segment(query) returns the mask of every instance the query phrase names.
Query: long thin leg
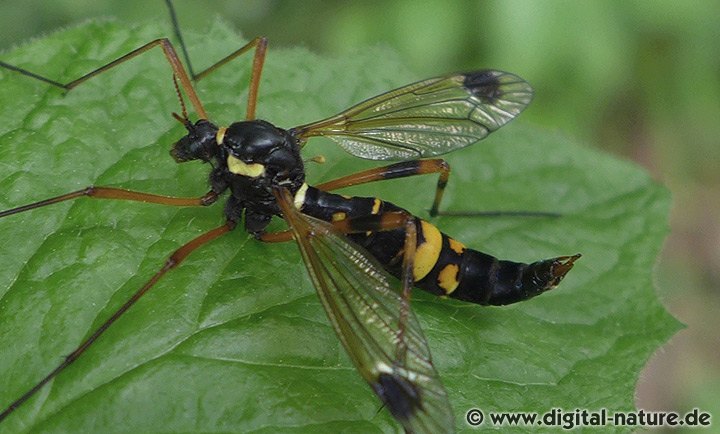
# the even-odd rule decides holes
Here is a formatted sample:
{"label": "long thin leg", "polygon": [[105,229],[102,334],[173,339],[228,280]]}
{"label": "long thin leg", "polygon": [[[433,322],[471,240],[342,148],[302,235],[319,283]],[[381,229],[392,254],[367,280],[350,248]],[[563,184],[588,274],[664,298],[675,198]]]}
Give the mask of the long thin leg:
{"label": "long thin leg", "polygon": [[248,94],[247,109],[246,119],[251,120],[255,119],[256,104],[261,74],[264,62],[268,42],[266,37],[256,37],[247,44],[231,53],[219,61],[197,74],[194,73],[186,46],[182,34],[174,7],[171,0],[166,0],[166,4],[168,8],[174,32],[181,47],[181,50],[185,58],[185,62],[193,80],[198,81],[210,74],[239,56],[253,49],[255,50]]}
{"label": "long thin leg", "polygon": [[224,225],[209,231],[197,237],[176,250],[166,261],[162,268],[157,272],[97,329],[71,353],[66,357],[64,361],[39,382],[6,408],[0,415],[0,422],[8,416],[17,408],[30,398],[52,379],[74,362],[121,316],[128,310],[161,279],[164,274],[180,265],[194,250],[230,231],[236,227],[234,223],[229,222]]}
{"label": "long thin leg", "polygon": [[536,211],[438,211],[450,174],[450,167],[444,159],[430,159],[428,160],[414,160],[397,163],[386,166],[370,169],[336,179],[318,185],[315,187],[326,192],[342,188],[376,181],[436,173],[440,173],[432,206],[429,212],[431,216],[476,217],[557,217],[562,215],[554,212]]}
{"label": "long thin leg", "polygon": [[417,230],[414,218],[409,218],[405,224],[405,241],[403,251],[403,259],[401,277],[401,299],[400,312],[398,322],[398,345],[396,355],[396,361],[401,367],[405,365],[407,350],[407,344],[404,335],[410,311],[410,300],[412,288],[414,287],[414,262],[417,245]]}
{"label": "long thin leg", "polygon": [[[336,230],[342,233],[347,234],[371,231],[385,231],[399,228],[406,224],[408,214],[403,212],[388,212],[381,214],[377,214],[345,219],[338,221],[330,222]],[[261,234],[258,238],[261,242],[276,243],[291,241],[293,237],[291,229],[277,232],[268,232]]]}
{"label": "long thin leg", "polygon": [[174,32],[184,57],[186,66],[189,73],[194,80],[196,76],[193,69],[184,39],[180,30],[179,22],[173,4],[171,0],[166,0],[166,5],[168,8],[169,13]]}
{"label": "long thin leg", "polygon": [[270,243],[276,243],[285,242],[289,241],[293,239],[293,235],[291,230],[283,230],[285,231],[273,232],[266,232],[261,234],[258,238],[260,241]]}
{"label": "long thin leg", "polygon": [[146,52],[156,46],[160,46],[175,75],[180,81],[181,86],[190,99],[193,106],[198,115],[206,120],[208,116],[202,104],[193,87],[189,77],[184,68],[171,42],[166,38],[161,38],[150,42],[80,77],[65,84],[47,78],[22,68],[12,65],[0,61],[0,66],[5,68],[69,91],[90,79],[141,54]]}
{"label": "long thin leg", "polygon": [[66,85],[56,81],[37,74],[27,70],[8,63],[4,62],[0,60],[0,67],[1,67],[38,80],[54,86],[66,89]]}
{"label": "long thin leg", "polygon": [[[437,210],[441,201],[450,173],[450,167],[444,159],[429,159],[427,160],[416,160],[401,162],[377,168],[369,169],[319,184],[315,187],[326,192],[346,187],[384,180],[436,173],[440,173],[435,196],[430,213],[433,217],[438,214]],[[267,243],[286,242],[292,239],[292,233],[289,229],[283,231],[261,234],[258,239]],[[337,222],[333,223],[339,230],[343,222]]]}
{"label": "long thin leg", "polygon": [[430,212],[431,217],[437,215],[439,206],[450,175],[450,168],[447,162],[442,159],[429,159],[427,160],[414,160],[401,162],[381,167],[370,169],[336,179],[317,185],[316,188],[325,191],[331,191],[337,189],[376,181],[400,178],[427,174],[440,173],[436,189],[435,196]]}
{"label": "long thin leg", "polygon": [[264,37],[257,37],[248,43],[199,73],[194,73],[173,5],[171,0],[166,1],[174,31],[177,38],[187,65],[188,75],[171,42],[166,38],[157,39],[146,44],[109,63],[65,84],[17,66],[0,61],[0,67],[17,72],[21,74],[69,91],[83,82],[141,54],[157,45],[161,46],[164,54],[175,74],[179,78],[181,86],[190,99],[195,110],[200,118],[208,119],[208,115],[192,85],[191,80],[197,81],[205,77],[236,58],[253,49],[254,53],[248,95],[246,120],[255,119],[257,100],[261,75],[267,48],[268,40]]}
{"label": "long thin leg", "polygon": [[[255,119],[256,106],[261,74],[267,48],[267,37],[257,37],[250,42],[196,75],[192,73],[188,76],[171,42],[165,38],[154,40],[109,63],[65,84],[48,78],[25,69],[0,61],[0,66],[60,88],[69,91],[91,78],[96,76],[147,51],[155,46],[160,45],[175,75],[179,78],[181,87],[189,97],[194,108],[200,118],[208,119],[208,115],[192,85],[190,77],[194,80],[200,80],[237,57],[254,48],[255,50],[248,94],[247,120]],[[184,44],[181,39],[183,53],[187,57],[187,53]]]}
{"label": "long thin leg", "polygon": [[91,186],[84,189],[51,198],[0,212],[0,218],[57,203],[82,197],[86,197],[100,199],[108,199],[136,201],[174,206],[207,206],[213,204],[219,196],[213,190],[198,198],[188,198],[164,196],[134,191],[111,187],[97,187]]}
{"label": "long thin leg", "polygon": [[248,94],[246,120],[251,120],[255,119],[257,100],[261,75],[267,49],[268,40],[264,37],[256,37],[246,45],[240,48],[201,72],[194,76],[194,80],[200,80],[229,62],[252,49],[255,49],[253,60]]}

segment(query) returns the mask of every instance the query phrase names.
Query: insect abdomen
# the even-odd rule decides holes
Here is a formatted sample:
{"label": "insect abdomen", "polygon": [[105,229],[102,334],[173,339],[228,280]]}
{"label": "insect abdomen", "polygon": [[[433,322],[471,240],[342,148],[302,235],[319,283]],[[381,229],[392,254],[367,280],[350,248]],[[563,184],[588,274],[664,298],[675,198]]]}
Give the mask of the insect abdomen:
{"label": "insect abdomen", "polygon": [[[580,255],[558,257],[529,264],[500,260],[490,255],[468,248],[460,242],[443,233],[429,222],[416,217],[417,243],[414,258],[413,276],[416,286],[434,294],[485,305],[504,305],[528,299],[555,287],[572,267],[574,262]],[[303,201],[303,211],[317,218],[330,221],[401,211],[406,211],[392,203],[373,198],[347,197],[325,192],[309,187]],[[404,249],[405,231],[401,229],[379,230],[349,234],[348,237],[363,247],[373,256],[392,274],[399,278]]]}
{"label": "insect abdomen", "polygon": [[[538,261],[531,264],[502,260],[490,255],[466,247],[461,243],[438,231],[441,237],[441,245],[439,254],[432,269],[425,275],[416,281],[416,286],[429,292],[483,305],[504,305],[528,299],[555,287],[568,272],[579,255],[561,257]],[[423,233],[431,232],[434,226],[422,220]],[[429,238],[423,242],[434,242]]]}

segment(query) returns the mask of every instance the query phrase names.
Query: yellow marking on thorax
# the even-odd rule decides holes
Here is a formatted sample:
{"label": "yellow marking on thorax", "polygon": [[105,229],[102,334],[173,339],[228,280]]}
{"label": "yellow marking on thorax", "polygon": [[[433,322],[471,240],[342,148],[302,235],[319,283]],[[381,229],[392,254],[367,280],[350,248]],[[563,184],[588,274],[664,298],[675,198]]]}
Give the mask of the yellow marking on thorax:
{"label": "yellow marking on thorax", "polygon": [[424,242],[416,247],[413,269],[413,275],[414,281],[419,281],[429,273],[435,265],[439,257],[442,247],[442,235],[436,227],[429,223],[421,219],[421,228],[424,238]]}
{"label": "yellow marking on thorax", "polygon": [[225,134],[227,130],[227,127],[220,127],[218,130],[217,134],[216,132],[216,142],[218,145],[222,145],[223,143]]}
{"label": "yellow marking on thorax", "polygon": [[373,206],[371,212],[373,215],[378,214],[381,204],[382,203],[380,199],[376,198],[374,198]]}
{"label": "yellow marking on thorax", "polygon": [[466,248],[466,246],[462,243],[454,239],[448,237],[449,241],[449,247],[455,252],[460,255],[462,255],[462,254]]}
{"label": "yellow marking on thorax", "polygon": [[459,266],[456,264],[448,264],[439,272],[438,277],[438,286],[444,290],[447,295],[451,294],[459,285]]}
{"label": "yellow marking on thorax", "polygon": [[339,211],[332,214],[332,221],[341,221],[346,219],[348,217],[347,216],[346,212]]}
{"label": "yellow marking on thorax", "polygon": [[252,163],[248,164],[235,157],[229,154],[227,160],[228,169],[231,173],[252,178],[256,178],[264,174],[265,166],[261,164],[257,163]]}
{"label": "yellow marking on thorax", "polygon": [[294,205],[299,211],[303,207],[305,200],[306,193],[308,188],[308,184],[307,183],[303,183],[296,193],[293,200]]}

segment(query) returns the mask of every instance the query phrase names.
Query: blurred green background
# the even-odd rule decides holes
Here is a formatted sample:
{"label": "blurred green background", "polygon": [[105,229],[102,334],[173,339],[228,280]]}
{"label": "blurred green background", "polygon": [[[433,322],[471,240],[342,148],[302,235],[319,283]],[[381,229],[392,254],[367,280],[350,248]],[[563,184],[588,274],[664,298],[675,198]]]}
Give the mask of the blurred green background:
{"label": "blurred green background", "polygon": [[[272,47],[302,45],[324,55],[353,52],[369,45],[385,45],[397,50],[419,79],[452,71],[490,67],[516,72],[534,85],[537,97],[522,119],[578,137],[589,145],[637,162],[672,191],[674,204],[671,219],[671,232],[655,271],[659,295],[669,310],[687,326],[652,358],[641,377],[637,392],[638,408],[683,411],[696,407],[720,417],[720,295],[720,1],[620,0],[599,2],[496,0],[492,1],[400,0],[342,2],[325,0],[285,1],[175,1],[183,28],[200,30],[220,15],[245,36],[266,35]],[[28,39],[94,17],[113,17],[126,22],[167,22],[163,1],[133,0],[116,1],[104,0],[0,0],[0,50],[6,50]],[[342,80],[353,79],[351,70]]]}

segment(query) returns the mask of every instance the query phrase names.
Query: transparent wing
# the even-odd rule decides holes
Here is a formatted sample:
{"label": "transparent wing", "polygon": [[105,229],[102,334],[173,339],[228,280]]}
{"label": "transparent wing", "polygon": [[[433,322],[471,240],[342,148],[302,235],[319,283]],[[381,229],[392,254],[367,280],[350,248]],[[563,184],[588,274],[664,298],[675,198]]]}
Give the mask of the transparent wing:
{"label": "transparent wing", "polygon": [[337,142],[348,152],[359,157],[376,160],[421,158],[443,154],[475,143],[513,119],[530,103],[533,93],[531,86],[517,75],[493,70],[481,70],[472,72],[453,74],[417,82],[366,100],[331,118],[297,127],[292,130],[301,142],[312,136],[325,136]]}
{"label": "transparent wing", "polygon": [[[278,202],[299,246],[306,266],[330,321],[344,347],[361,375],[405,429],[415,433],[437,433],[454,432],[454,417],[444,388],[432,363],[428,346],[416,317],[410,312],[401,318],[400,311],[402,303],[398,285],[368,253],[334,230],[330,224],[302,214],[293,206],[289,196],[278,195]],[[399,345],[399,339],[403,339],[404,345]]]}

